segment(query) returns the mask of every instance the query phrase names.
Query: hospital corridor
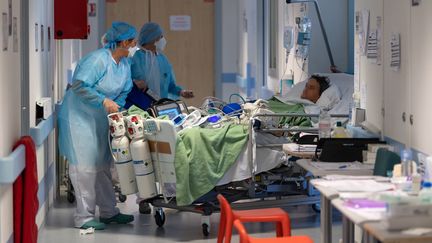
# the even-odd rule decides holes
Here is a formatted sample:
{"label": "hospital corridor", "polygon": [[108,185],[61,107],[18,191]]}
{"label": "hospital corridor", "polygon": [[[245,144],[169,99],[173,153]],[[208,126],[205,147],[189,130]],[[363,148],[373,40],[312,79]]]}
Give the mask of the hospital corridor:
{"label": "hospital corridor", "polygon": [[53,0],[0,0],[1,23],[0,38],[0,230],[0,243],[73,242],[175,242],[259,243],[431,243],[432,239],[432,115],[430,111],[432,36],[432,0]]}

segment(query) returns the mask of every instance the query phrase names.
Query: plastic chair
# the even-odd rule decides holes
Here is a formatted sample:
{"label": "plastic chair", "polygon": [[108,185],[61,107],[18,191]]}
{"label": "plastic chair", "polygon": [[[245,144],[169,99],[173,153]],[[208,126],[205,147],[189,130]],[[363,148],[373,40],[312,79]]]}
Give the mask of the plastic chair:
{"label": "plastic chair", "polygon": [[220,243],[224,242],[229,243],[231,242],[232,230],[233,224],[235,220],[239,220],[243,222],[276,222],[276,234],[278,237],[287,236],[291,236],[290,222],[289,215],[283,210],[279,208],[258,209],[250,210],[232,210],[232,209],[228,201],[220,193],[217,196],[221,208],[221,212],[220,223],[218,233],[218,238],[217,242]]}
{"label": "plastic chair", "polygon": [[397,154],[385,148],[379,148],[377,152],[373,173],[373,175],[375,175],[387,177],[387,173],[388,171],[392,171],[395,164],[399,164],[401,160],[400,156]]}
{"label": "plastic chair", "polygon": [[235,220],[234,223],[235,228],[238,230],[240,237],[240,243],[313,243],[313,241],[310,237],[306,236],[291,236],[287,237],[267,238],[257,238],[249,236],[246,231],[243,225],[239,220]]}

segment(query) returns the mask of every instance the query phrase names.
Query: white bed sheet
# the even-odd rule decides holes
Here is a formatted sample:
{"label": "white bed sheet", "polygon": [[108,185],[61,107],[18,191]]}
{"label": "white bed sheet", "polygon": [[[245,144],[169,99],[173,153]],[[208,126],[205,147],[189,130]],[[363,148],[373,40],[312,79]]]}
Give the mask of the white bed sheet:
{"label": "white bed sheet", "polygon": [[[354,80],[353,75],[346,74],[342,73],[331,74],[323,73],[319,74],[319,75],[328,77],[331,84],[334,84],[338,87],[341,94],[341,100],[328,112],[331,114],[348,114],[352,100],[352,96],[354,91]],[[308,80],[305,80],[301,82],[294,85],[292,89],[288,92],[287,96],[283,97],[276,97],[283,102],[292,103],[300,103],[305,105],[305,112],[309,114],[319,114],[319,107],[311,101],[300,98],[305,85]]]}
{"label": "white bed sheet", "polygon": [[[246,144],[236,161],[218,182],[217,185],[223,185],[227,184],[231,182],[244,180],[252,177],[250,161],[248,159],[248,144]],[[285,161],[286,157],[285,152],[268,148],[261,147],[256,149],[256,173],[258,173],[270,170],[278,166]],[[283,143],[287,143],[287,139],[282,137],[280,138],[276,137],[270,134],[262,133],[258,133],[256,139],[258,144],[272,143],[276,144]]]}

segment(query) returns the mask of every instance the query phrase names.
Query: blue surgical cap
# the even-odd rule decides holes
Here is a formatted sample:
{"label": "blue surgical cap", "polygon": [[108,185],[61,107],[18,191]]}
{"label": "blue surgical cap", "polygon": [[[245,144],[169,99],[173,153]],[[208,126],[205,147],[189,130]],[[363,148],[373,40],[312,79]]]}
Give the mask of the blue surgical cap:
{"label": "blue surgical cap", "polygon": [[158,38],[163,35],[163,31],[161,27],[156,23],[152,22],[147,22],[149,23],[144,24],[141,29],[139,35],[138,42],[140,46],[150,43]]}
{"label": "blue surgical cap", "polygon": [[111,27],[107,32],[105,35],[105,39],[106,43],[105,48],[109,48],[113,49],[116,47],[116,43],[118,42],[135,38],[137,33],[135,27],[127,23],[123,22],[113,22]]}

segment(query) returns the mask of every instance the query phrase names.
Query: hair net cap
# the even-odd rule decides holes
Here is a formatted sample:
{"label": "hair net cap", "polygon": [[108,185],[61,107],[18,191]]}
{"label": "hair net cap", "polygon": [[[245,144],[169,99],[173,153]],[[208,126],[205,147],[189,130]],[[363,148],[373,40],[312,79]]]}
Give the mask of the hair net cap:
{"label": "hair net cap", "polygon": [[135,27],[127,23],[123,22],[113,22],[111,27],[104,36],[104,39],[106,43],[105,47],[114,48],[116,42],[132,39],[136,38],[136,32],[137,34]]}
{"label": "hair net cap", "polygon": [[139,34],[139,38],[138,41],[139,45],[144,45],[150,43],[158,38],[163,35],[163,31],[161,27],[157,23],[151,22],[147,22],[149,23],[144,24],[141,29]]}

